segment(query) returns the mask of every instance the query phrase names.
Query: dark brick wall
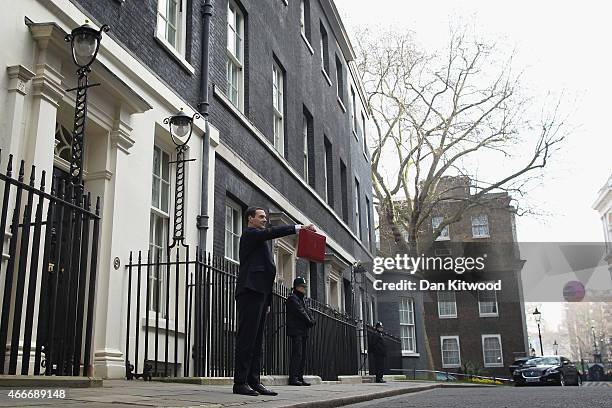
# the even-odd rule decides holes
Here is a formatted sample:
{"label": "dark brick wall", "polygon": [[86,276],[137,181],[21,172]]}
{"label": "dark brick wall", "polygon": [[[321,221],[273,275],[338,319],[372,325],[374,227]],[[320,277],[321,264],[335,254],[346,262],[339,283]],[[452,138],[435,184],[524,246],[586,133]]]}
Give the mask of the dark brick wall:
{"label": "dark brick wall", "polygon": [[122,3],[112,0],[71,0],[78,6],[94,21],[99,24],[110,24],[111,30],[108,34],[125,47],[144,64],[150,68],[158,77],[173,89],[192,106],[197,107],[200,77],[201,33],[201,8],[202,0],[187,0],[185,9],[187,22],[188,33],[186,41],[187,60],[196,71],[193,75],[182,65],[161,45],[154,38],[156,27],[157,0],[129,0]]}

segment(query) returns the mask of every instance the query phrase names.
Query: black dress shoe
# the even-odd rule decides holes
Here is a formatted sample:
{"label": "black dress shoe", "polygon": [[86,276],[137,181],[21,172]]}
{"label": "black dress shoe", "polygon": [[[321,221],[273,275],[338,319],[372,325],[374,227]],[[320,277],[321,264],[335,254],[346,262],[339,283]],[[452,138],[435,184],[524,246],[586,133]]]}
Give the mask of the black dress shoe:
{"label": "black dress shoe", "polygon": [[386,383],[386,381],[381,379],[380,380],[376,380],[376,383]]}
{"label": "black dress shoe", "polygon": [[299,379],[299,380],[302,384],[304,386],[310,386],[311,384],[306,382],[304,379]]}
{"label": "black dress shoe", "polygon": [[261,384],[256,384],[254,385],[250,385],[251,388],[255,391],[262,395],[274,396],[278,395],[278,393],[273,391],[266,388]]}
{"label": "black dress shoe", "polygon": [[242,395],[255,396],[256,396],[260,394],[258,392],[254,390],[246,384],[234,384],[233,389],[233,393]]}
{"label": "black dress shoe", "polygon": [[302,386],[305,384],[300,381],[295,379],[290,379],[288,383],[289,385],[298,386]]}

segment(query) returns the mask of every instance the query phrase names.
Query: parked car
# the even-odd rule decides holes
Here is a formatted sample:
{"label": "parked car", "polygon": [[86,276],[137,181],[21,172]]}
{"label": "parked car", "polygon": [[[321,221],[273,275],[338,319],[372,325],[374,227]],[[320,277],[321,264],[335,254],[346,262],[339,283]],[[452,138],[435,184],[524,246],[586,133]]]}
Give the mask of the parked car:
{"label": "parked car", "polygon": [[546,384],[563,386],[568,385],[578,386],[581,382],[579,374],[574,363],[565,357],[559,356],[542,356],[527,360],[521,367],[514,370],[513,375],[515,386],[534,385],[542,385]]}
{"label": "parked car", "polygon": [[452,374],[448,373],[437,372],[436,375],[436,381],[457,381],[457,377]]}
{"label": "parked car", "polygon": [[510,374],[513,375],[515,370],[518,368],[522,368],[522,367],[528,360],[534,358],[532,357],[522,357],[514,360],[514,362],[509,366]]}

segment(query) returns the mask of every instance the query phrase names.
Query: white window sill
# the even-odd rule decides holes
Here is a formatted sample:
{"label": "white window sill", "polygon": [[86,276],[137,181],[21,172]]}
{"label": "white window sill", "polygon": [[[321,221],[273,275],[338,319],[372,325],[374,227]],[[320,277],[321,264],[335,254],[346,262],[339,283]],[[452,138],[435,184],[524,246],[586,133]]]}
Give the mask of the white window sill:
{"label": "white window sill", "polygon": [[444,364],[443,363],[442,368],[460,368],[461,366],[461,364],[450,364],[446,365]]}
{"label": "white window sill", "polygon": [[224,256],[224,259],[234,264],[239,265],[239,261],[233,259],[226,256]]}
{"label": "white window sill", "polygon": [[457,317],[457,315],[439,315],[439,318],[442,319],[456,319]]}
{"label": "white window sill", "polygon": [[402,349],[402,357],[420,357],[420,353],[409,351],[403,351]]}
{"label": "white window sill", "polygon": [[305,33],[301,33],[301,37],[305,44],[312,56],[313,54],[314,56],[314,51],[309,41],[304,34]]}
{"label": "white window sill", "polygon": [[497,313],[480,313],[479,316],[480,317],[486,318],[489,317],[499,317],[499,314]]}
{"label": "white window sill", "polygon": [[329,86],[332,86],[332,82],[329,76],[323,67],[322,66],[321,70]]}
{"label": "white window sill", "polygon": [[[155,330],[156,326],[155,316],[155,312],[149,312],[148,320],[147,317],[141,317],[141,327],[147,327],[150,331],[151,329]],[[161,312],[158,321],[158,327],[160,331],[165,331],[166,325],[166,319],[161,317]],[[175,322],[171,318],[168,322],[168,332],[171,333],[175,331]],[[184,323],[179,322],[178,327],[178,334],[184,334],[185,330]]]}
{"label": "white window sill", "polygon": [[337,96],[337,100],[343,112],[346,113],[346,111],[347,111],[345,106],[344,105],[344,104],[339,96]]}
{"label": "white window sill", "polygon": [[450,241],[450,237],[439,237],[434,240],[436,241]]}
{"label": "white window sill", "polygon": [[504,364],[503,363],[499,364],[501,363],[497,363],[493,364],[484,364],[485,369],[486,368],[493,367],[504,367]]}
{"label": "white window sill", "polygon": [[478,236],[474,236],[471,238],[478,239],[485,239],[490,238],[490,235],[480,235]]}
{"label": "white window sill", "polygon": [[154,36],[155,40],[167,51],[168,51],[173,58],[186,70],[192,75],[195,75],[195,70],[191,64],[170,44],[164,39],[160,37],[156,33]]}

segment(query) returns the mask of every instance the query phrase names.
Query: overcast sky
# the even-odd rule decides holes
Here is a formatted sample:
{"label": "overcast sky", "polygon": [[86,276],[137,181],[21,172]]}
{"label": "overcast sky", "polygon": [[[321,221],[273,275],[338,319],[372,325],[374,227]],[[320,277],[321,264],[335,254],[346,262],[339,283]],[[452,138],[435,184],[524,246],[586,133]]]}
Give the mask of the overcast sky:
{"label": "overcast sky", "polygon": [[[390,26],[413,31],[419,44],[429,51],[443,47],[448,42],[450,25],[468,25],[482,38],[498,44],[503,48],[516,50],[516,67],[525,69],[525,83],[536,97],[543,98],[550,91],[567,95],[567,104],[573,106],[572,122],[576,129],[566,141],[562,150],[549,165],[545,179],[529,193],[529,202],[549,214],[544,218],[520,217],[517,221],[518,239],[523,242],[538,241],[603,241],[603,228],[597,213],[592,207],[598,192],[612,173],[612,137],[608,124],[611,109],[612,85],[612,56],[608,42],[612,37],[612,26],[609,22],[611,7],[608,2],[596,1],[573,2],[544,0],[517,0],[510,2],[478,0],[434,0],[426,2],[393,0],[334,0],[350,36],[355,27],[381,28]],[[561,308],[556,303],[542,304],[542,311],[552,325],[562,320]]]}
{"label": "overcast sky", "polygon": [[602,226],[597,214],[591,207],[600,189],[612,172],[612,136],[607,125],[611,105],[608,100],[612,94],[612,59],[608,42],[612,35],[612,25],[607,21],[610,15],[610,7],[604,2],[593,1],[573,2],[539,0],[506,2],[477,0],[434,0],[427,2],[391,0],[380,0],[375,3],[364,0],[335,0],[336,4],[349,34],[356,26],[377,28],[391,26],[414,31],[419,44],[429,50],[443,47],[448,41],[450,24],[468,24],[481,37],[508,49],[517,49],[516,66],[525,69],[525,83],[533,94],[543,99],[548,91],[565,93],[568,108],[573,106],[572,122],[577,128],[565,142],[563,149],[551,162],[545,180],[529,194],[529,203],[549,214],[545,217],[522,217],[517,220],[518,239],[522,241],[603,241]]}

